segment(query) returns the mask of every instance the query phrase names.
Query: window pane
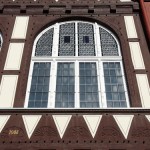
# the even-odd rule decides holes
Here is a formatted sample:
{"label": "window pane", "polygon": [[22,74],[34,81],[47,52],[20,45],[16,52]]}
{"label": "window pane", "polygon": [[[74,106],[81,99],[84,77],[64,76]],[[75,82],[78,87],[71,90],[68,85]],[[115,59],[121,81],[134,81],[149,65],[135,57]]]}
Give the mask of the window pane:
{"label": "window pane", "polygon": [[68,23],[60,25],[59,36],[59,52],[58,50],[59,56],[75,56],[75,23]]}
{"label": "window pane", "polygon": [[117,43],[115,39],[111,34],[112,33],[110,33],[106,30],[100,27],[99,29],[100,33],[100,37],[101,47],[102,56],[117,56],[119,55],[118,51],[118,47]]}
{"label": "window pane", "polygon": [[[75,81],[74,68],[74,63],[58,63],[57,72],[57,81],[56,92],[55,107],[58,108],[70,108],[74,107],[74,95],[75,91],[74,86],[75,88],[75,83],[74,79]],[[59,72],[63,72],[63,74],[59,74]],[[68,73],[71,71],[73,73]]]}
{"label": "window pane", "polygon": [[31,92],[33,93],[30,93],[29,100],[30,101],[34,101],[35,99],[35,92]]}
{"label": "window pane", "polygon": [[64,43],[70,43],[70,36],[64,36]]}
{"label": "window pane", "polygon": [[89,43],[89,36],[83,36],[83,43]]}
{"label": "window pane", "polygon": [[93,25],[88,23],[78,23],[78,36],[79,50],[79,54],[77,55],[82,56],[95,56],[95,47],[94,36],[94,32]]}
{"label": "window pane", "polygon": [[125,92],[124,87],[122,74],[121,70],[121,66],[119,62],[105,62],[103,63],[104,71],[105,87],[107,103],[108,108],[109,107],[125,107],[127,106],[126,101]]}
{"label": "window pane", "polygon": [[35,56],[52,56],[52,49],[53,39],[54,29],[53,28],[49,30],[41,36],[36,45],[35,54]]}
{"label": "window pane", "polygon": [[[50,64],[49,62],[45,63],[47,62],[37,63],[38,62],[34,63],[33,71],[32,76],[31,86],[30,90],[29,99],[28,107],[38,107],[36,108],[41,107],[39,108],[43,107],[47,107],[48,98],[49,88],[50,72]],[[44,73],[47,72],[47,74]],[[49,71],[49,76],[48,74]],[[36,75],[35,73],[36,71]]]}
{"label": "window pane", "polygon": [[[97,74],[96,63],[94,62],[88,63],[90,62],[80,62],[79,65],[80,73],[79,71],[80,79],[80,107],[83,108],[95,108],[99,107],[99,102],[98,89]],[[92,73],[93,72],[95,73]]]}
{"label": "window pane", "polygon": [[[48,92],[43,92],[42,95],[43,93],[42,98],[42,100],[45,101],[47,101],[48,97]],[[45,103],[47,102],[42,102]]]}

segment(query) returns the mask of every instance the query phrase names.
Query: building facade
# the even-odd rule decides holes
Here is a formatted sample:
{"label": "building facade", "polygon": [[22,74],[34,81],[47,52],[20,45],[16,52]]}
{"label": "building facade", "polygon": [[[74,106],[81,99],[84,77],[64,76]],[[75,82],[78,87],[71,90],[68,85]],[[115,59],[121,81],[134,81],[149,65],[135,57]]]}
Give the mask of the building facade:
{"label": "building facade", "polygon": [[150,1],[138,0],[92,0],[57,0],[0,0],[0,104],[0,150],[102,150],[132,150],[136,148],[138,150],[150,150],[150,85],[150,67],[149,63],[150,59],[149,49],[150,35],[150,17],[149,13],[150,5]]}

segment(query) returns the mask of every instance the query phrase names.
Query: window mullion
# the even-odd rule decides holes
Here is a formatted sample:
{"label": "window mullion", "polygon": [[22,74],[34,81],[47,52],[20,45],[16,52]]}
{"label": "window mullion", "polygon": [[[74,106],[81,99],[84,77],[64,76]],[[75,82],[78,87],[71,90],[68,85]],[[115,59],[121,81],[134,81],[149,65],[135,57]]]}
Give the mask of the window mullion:
{"label": "window mullion", "polygon": [[94,30],[95,28],[95,35],[94,33],[95,37],[95,42],[96,44],[95,43],[96,56],[100,56],[98,57],[102,56],[101,51],[101,46],[100,39],[101,41],[100,36],[99,27],[97,23],[96,22],[94,28],[95,26]]}
{"label": "window mullion", "polygon": [[100,97],[101,101],[101,107],[103,108],[107,108],[107,104],[105,90],[105,83],[104,78],[103,65],[102,63],[104,63],[100,60],[99,59],[98,66],[99,68],[98,69],[100,73],[100,74],[99,78],[101,82],[99,83],[101,83],[100,86],[101,92],[100,90],[101,99]]}
{"label": "window mullion", "polygon": [[55,106],[55,97],[56,91],[55,93],[56,89],[56,80],[57,68],[57,64],[55,60],[51,63],[50,79],[49,91],[48,104],[48,108],[54,108]]}
{"label": "window mullion", "polygon": [[93,30],[94,28],[94,35],[95,47],[95,56],[98,56],[98,48],[97,44],[98,46],[97,39],[97,33],[96,35],[97,31],[97,24],[96,23],[92,25],[94,26]]}
{"label": "window mullion", "polygon": [[80,104],[79,93],[79,63],[77,60],[75,63],[75,108],[80,108]]}
{"label": "window mullion", "polygon": [[75,22],[75,56],[78,56],[78,22]]}
{"label": "window mullion", "polygon": [[96,67],[97,65],[96,69],[97,67],[97,73],[98,87],[99,101],[99,105],[101,109],[102,107],[102,103],[101,90],[101,83],[100,74],[101,76],[100,68],[99,61],[95,64],[97,64]]}
{"label": "window mullion", "polygon": [[52,54],[53,57],[58,56],[58,52],[59,42],[59,24],[57,23],[54,27],[54,32],[53,41]]}

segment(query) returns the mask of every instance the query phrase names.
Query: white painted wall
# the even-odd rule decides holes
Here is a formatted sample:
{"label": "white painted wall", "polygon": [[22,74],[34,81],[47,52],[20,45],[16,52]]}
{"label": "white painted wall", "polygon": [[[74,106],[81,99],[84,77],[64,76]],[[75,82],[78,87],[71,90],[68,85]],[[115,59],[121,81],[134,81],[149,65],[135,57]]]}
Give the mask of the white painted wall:
{"label": "white painted wall", "polygon": [[10,115],[0,115],[0,134],[6,124],[10,117]]}
{"label": "white painted wall", "polygon": [[12,37],[10,38],[15,39],[25,39],[26,37],[27,30],[29,18],[28,16],[17,16],[15,22],[13,30]]}
{"label": "white painted wall", "polygon": [[42,116],[43,115],[24,115],[22,116],[24,123],[28,136],[29,139],[32,135],[40,120]]}
{"label": "white painted wall", "polygon": [[124,19],[127,33],[128,38],[138,38],[136,29],[133,16],[124,16]]}
{"label": "white painted wall", "polygon": [[121,131],[126,139],[128,138],[128,134],[130,130],[131,124],[134,116],[132,115],[113,115],[113,116]]}
{"label": "white painted wall", "polygon": [[14,101],[16,90],[17,83],[18,77],[18,75],[3,75],[2,78],[0,86],[0,108],[12,108],[14,103]]}
{"label": "white painted wall", "polygon": [[141,52],[141,48],[140,47],[139,42],[129,42],[130,49],[132,61],[133,63],[134,69],[145,69],[145,67],[142,54]]}
{"label": "white painted wall", "polygon": [[8,52],[4,68],[4,70],[20,70],[21,61],[24,47],[24,43],[10,43]]}
{"label": "white painted wall", "polygon": [[150,89],[148,79],[146,74],[136,74],[136,77],[138,85],[140,95],[141,99],[142,107],[145,108],[150,108]]}

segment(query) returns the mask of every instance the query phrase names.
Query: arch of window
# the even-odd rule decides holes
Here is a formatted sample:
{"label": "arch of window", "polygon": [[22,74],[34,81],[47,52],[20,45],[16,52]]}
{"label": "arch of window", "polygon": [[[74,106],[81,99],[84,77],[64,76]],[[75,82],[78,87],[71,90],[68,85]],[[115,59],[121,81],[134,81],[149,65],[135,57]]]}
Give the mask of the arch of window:
{"label": "arch of window", "polygon": [[99,108],[122,107],[129,107],[129,103],[127,89],[125,80],[119,43],[116,37],[106,28],[101,26],[96,23],[85,22],[79,21],[71,21],[67,22],[57,23],[41,32],[36,39],[34,43],[29,75],[27,91],[26,94],[25,107],[32,108]]}

